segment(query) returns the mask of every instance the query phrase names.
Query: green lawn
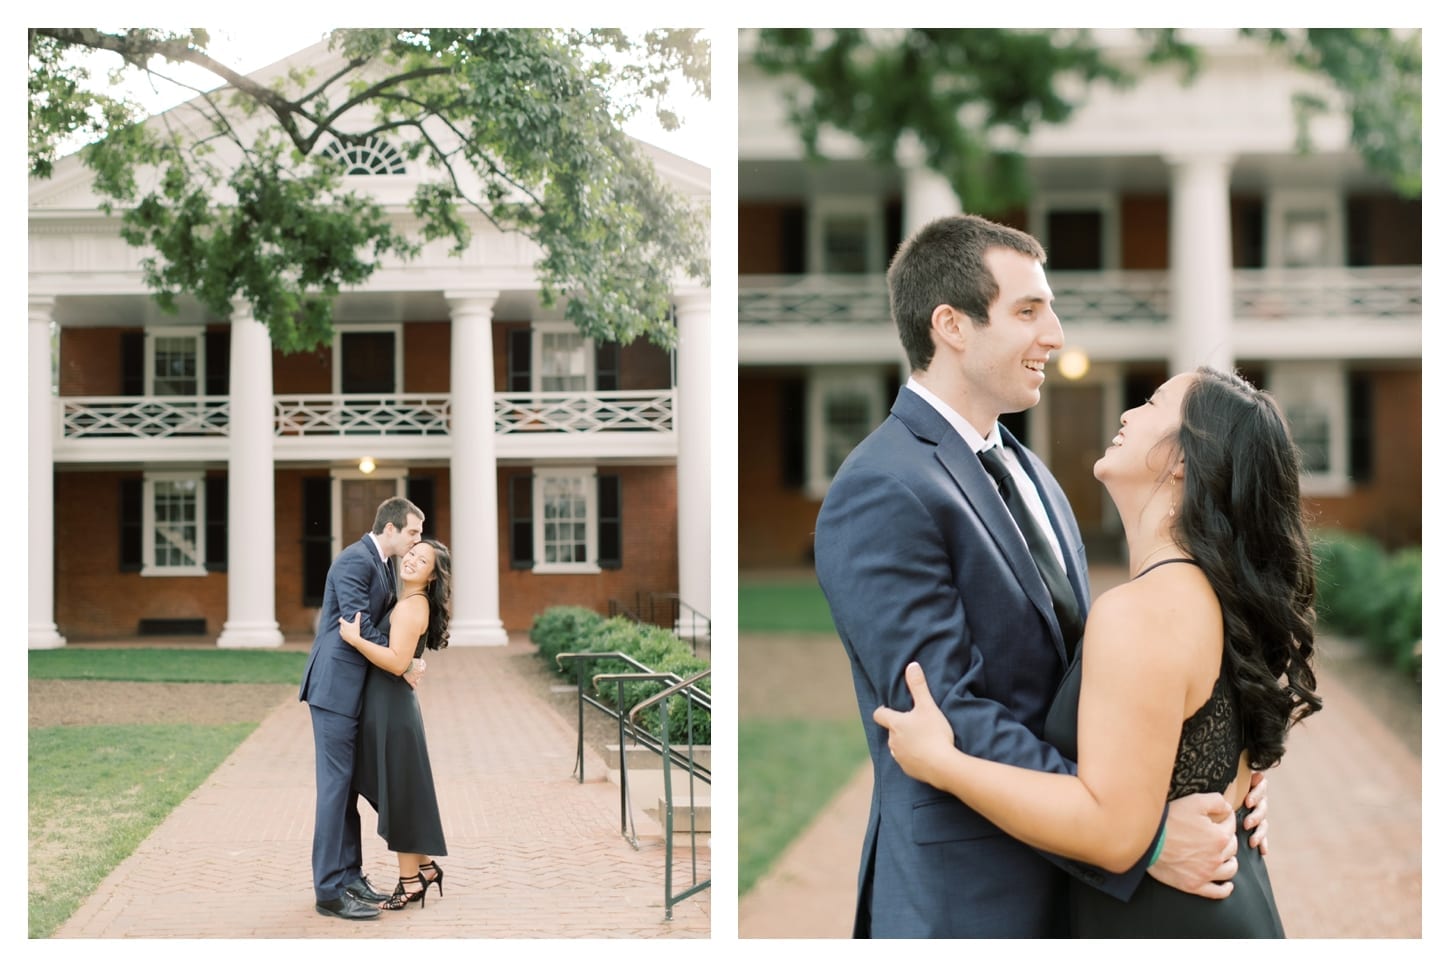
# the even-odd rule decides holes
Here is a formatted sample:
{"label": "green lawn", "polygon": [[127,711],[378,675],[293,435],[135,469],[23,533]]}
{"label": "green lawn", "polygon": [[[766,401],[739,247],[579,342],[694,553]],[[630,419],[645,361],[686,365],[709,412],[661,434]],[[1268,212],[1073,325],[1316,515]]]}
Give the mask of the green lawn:
{"label": "green lawn", "polygon": [[[118,725],[29,728],[28,776],[29,860],[28,935],[32,938],[50,937],[95,889],[260,723],[209,725]],[[29,653],[29,677],[36,679],[80,679],[145,682],[298,683],[307,654],[177,649],[65,649]]]}
{"label": "green lawn", "polygon": [[238,651],[233,649],[108,649],[62,648],[29,652],[29,678],[162,682],[236,683],[245,684],[300,683],[307,656],[306,652]]}
{"label": "green lawn", "polygon": [[741,577],[738,589],[738,619],[740,631],[757,632],[811,632],[834,633],[834,627],[825,597],[814,579],[785,579],[769,582]]}
{"label": "green lawn", "polygon": [[739,722],[739,781],[738,800],[739,845],[738,894],[743,896],[816,817],[868,757],[862,726],[856,721],[814,721],[754,719]]}

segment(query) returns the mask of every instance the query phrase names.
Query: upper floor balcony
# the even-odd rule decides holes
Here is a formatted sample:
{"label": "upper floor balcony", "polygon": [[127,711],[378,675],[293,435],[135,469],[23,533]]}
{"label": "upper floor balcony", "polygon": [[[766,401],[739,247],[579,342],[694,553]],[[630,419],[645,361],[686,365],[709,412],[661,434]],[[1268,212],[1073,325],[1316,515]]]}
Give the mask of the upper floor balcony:
{"label": "upper floor balcony", "polygon": [[[1421,268],[1410,267],[1235,270],[1232,274],[1233,349],[1237,358],[1389,358],[1421,355]],[[897,359],[902,351],[891,319],[884,276],[824,275],[778,276],[746,275],[739,282],[739,357],[741,364],[857,363]],[[1056,313],[1062,321],[1068,344],[1100,357],[1118,359],[1158,358],[1168,355],[1172,345],[1171,276],[1166,271],[1049,272]]]}
{"label": "upper floor balcony", "polygon": [[[673,457],[677,455],[675,428],[675,392],[672,388],[630,391],[498,393],[494,395],[495,452],[500,459]],[[451,397],[447,394],[300,394],[273,397],[274,460],[354,460],[364,453],[398,459],[446,459],[451,453]],[[229,456],[230,396],[60,396],[55,398],[53,454],[56,462],[98,462],[161,459],[226,460]]]}

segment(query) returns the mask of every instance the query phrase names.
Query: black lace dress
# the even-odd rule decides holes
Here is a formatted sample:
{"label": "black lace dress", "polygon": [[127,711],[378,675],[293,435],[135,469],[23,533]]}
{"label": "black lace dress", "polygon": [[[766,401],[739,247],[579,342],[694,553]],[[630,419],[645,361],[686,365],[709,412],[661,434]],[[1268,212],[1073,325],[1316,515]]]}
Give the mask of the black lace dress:
{"label": "black lace dress", "polygon": [[[1128,902],[1121,902],[1073,878],[1070,889],[1071,936],[1126,938],[1280,938],[1284,936],[1263,856],[1248,844],[1249,833],[1241,827],[1246,810],[1238,812],[1238,868],[1230,896],[1221,900],[1203,898],[1175,890],[1146,875]],[[1235,778],[1243,745],[1243,732],[1237,698],[1222,670],[1206,703],[1184,722],[1167,801],[1202,791],[1223,792]],[[1045,738],[1070,759],[1076,761],[1078,704],[1081,682],[1081,661],[1072,664],[1050,710],[1045,725]]]}
{"label": "black lace dress", "polygon": [[[415,691],[404,679],[373,666],[368,671],[360,715],[354,786],[378,814],[377,831],[393,852],[419,853],[433,857],[447,855],[422,719]],[[378,628],[386,633],[390,626],[390,616],[385,616]],[[414,657],[420,657],[424,646],[420,638]]]}

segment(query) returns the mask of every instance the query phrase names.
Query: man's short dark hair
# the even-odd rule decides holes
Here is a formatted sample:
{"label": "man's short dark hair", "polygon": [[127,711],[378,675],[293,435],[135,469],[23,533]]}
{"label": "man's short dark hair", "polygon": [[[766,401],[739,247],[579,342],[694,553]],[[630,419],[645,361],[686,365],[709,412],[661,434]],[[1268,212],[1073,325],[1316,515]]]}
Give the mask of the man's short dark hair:
{"label": "man's short dark hair", "polygon": [[964,312],[978,326],[988,325],[988,310],[999,294],[996,280],[984,262],[985,253],[992,248],[1009,249],[1045,262],[1046,254],[1040,243],[1028,233],[973,215],[961,214],[942,217],[923,226],[900,246],[889,267],[887,275],[891,312],[913,372],[924,371],[933,359],[934,347],[931,336],[931,316],[937,306],[945,304]]}
{"label": "man's short dark hair", "polygon": [[395,496],[387,499],[379,505],[372,530],[372,534],[382,534],[388,523],[392,523],[397,531],[406,528],[408,515],[417,516],[421,522],[425,518],[421,510],[412,502],[402,496]]}

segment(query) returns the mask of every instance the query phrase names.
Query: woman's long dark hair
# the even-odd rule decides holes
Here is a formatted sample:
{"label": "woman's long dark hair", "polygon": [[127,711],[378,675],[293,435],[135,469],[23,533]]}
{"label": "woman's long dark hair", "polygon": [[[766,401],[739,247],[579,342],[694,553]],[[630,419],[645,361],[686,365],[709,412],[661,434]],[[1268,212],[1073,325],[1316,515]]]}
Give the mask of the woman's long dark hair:
{"label": "woman's long dark hair", "polygon": [[424,636],[425,648],[436,650],[447,646],[449,638],[448,628],[451,615],[451,557],[447,547],[437,540],[425,538],[419,542],[431,546],[435,551],[434,574],[426,589],[429,608],[429,622]]}
{"label": "woman's long dark hair", "polygon": [[1283,413],[1273,398],[1238,376],[1202,366],[1184,396],[1178,442],[1184,461],[1183,495],[1172,533],[1200,565],[1219,599],[1224,619],[1226,670],[1238,696],[1251,768],[1266,769],[1281,761],[1288,727],[1322,707],[1310,663],[1315,632],[1315,569],[1300,498],[1300,460]]}

